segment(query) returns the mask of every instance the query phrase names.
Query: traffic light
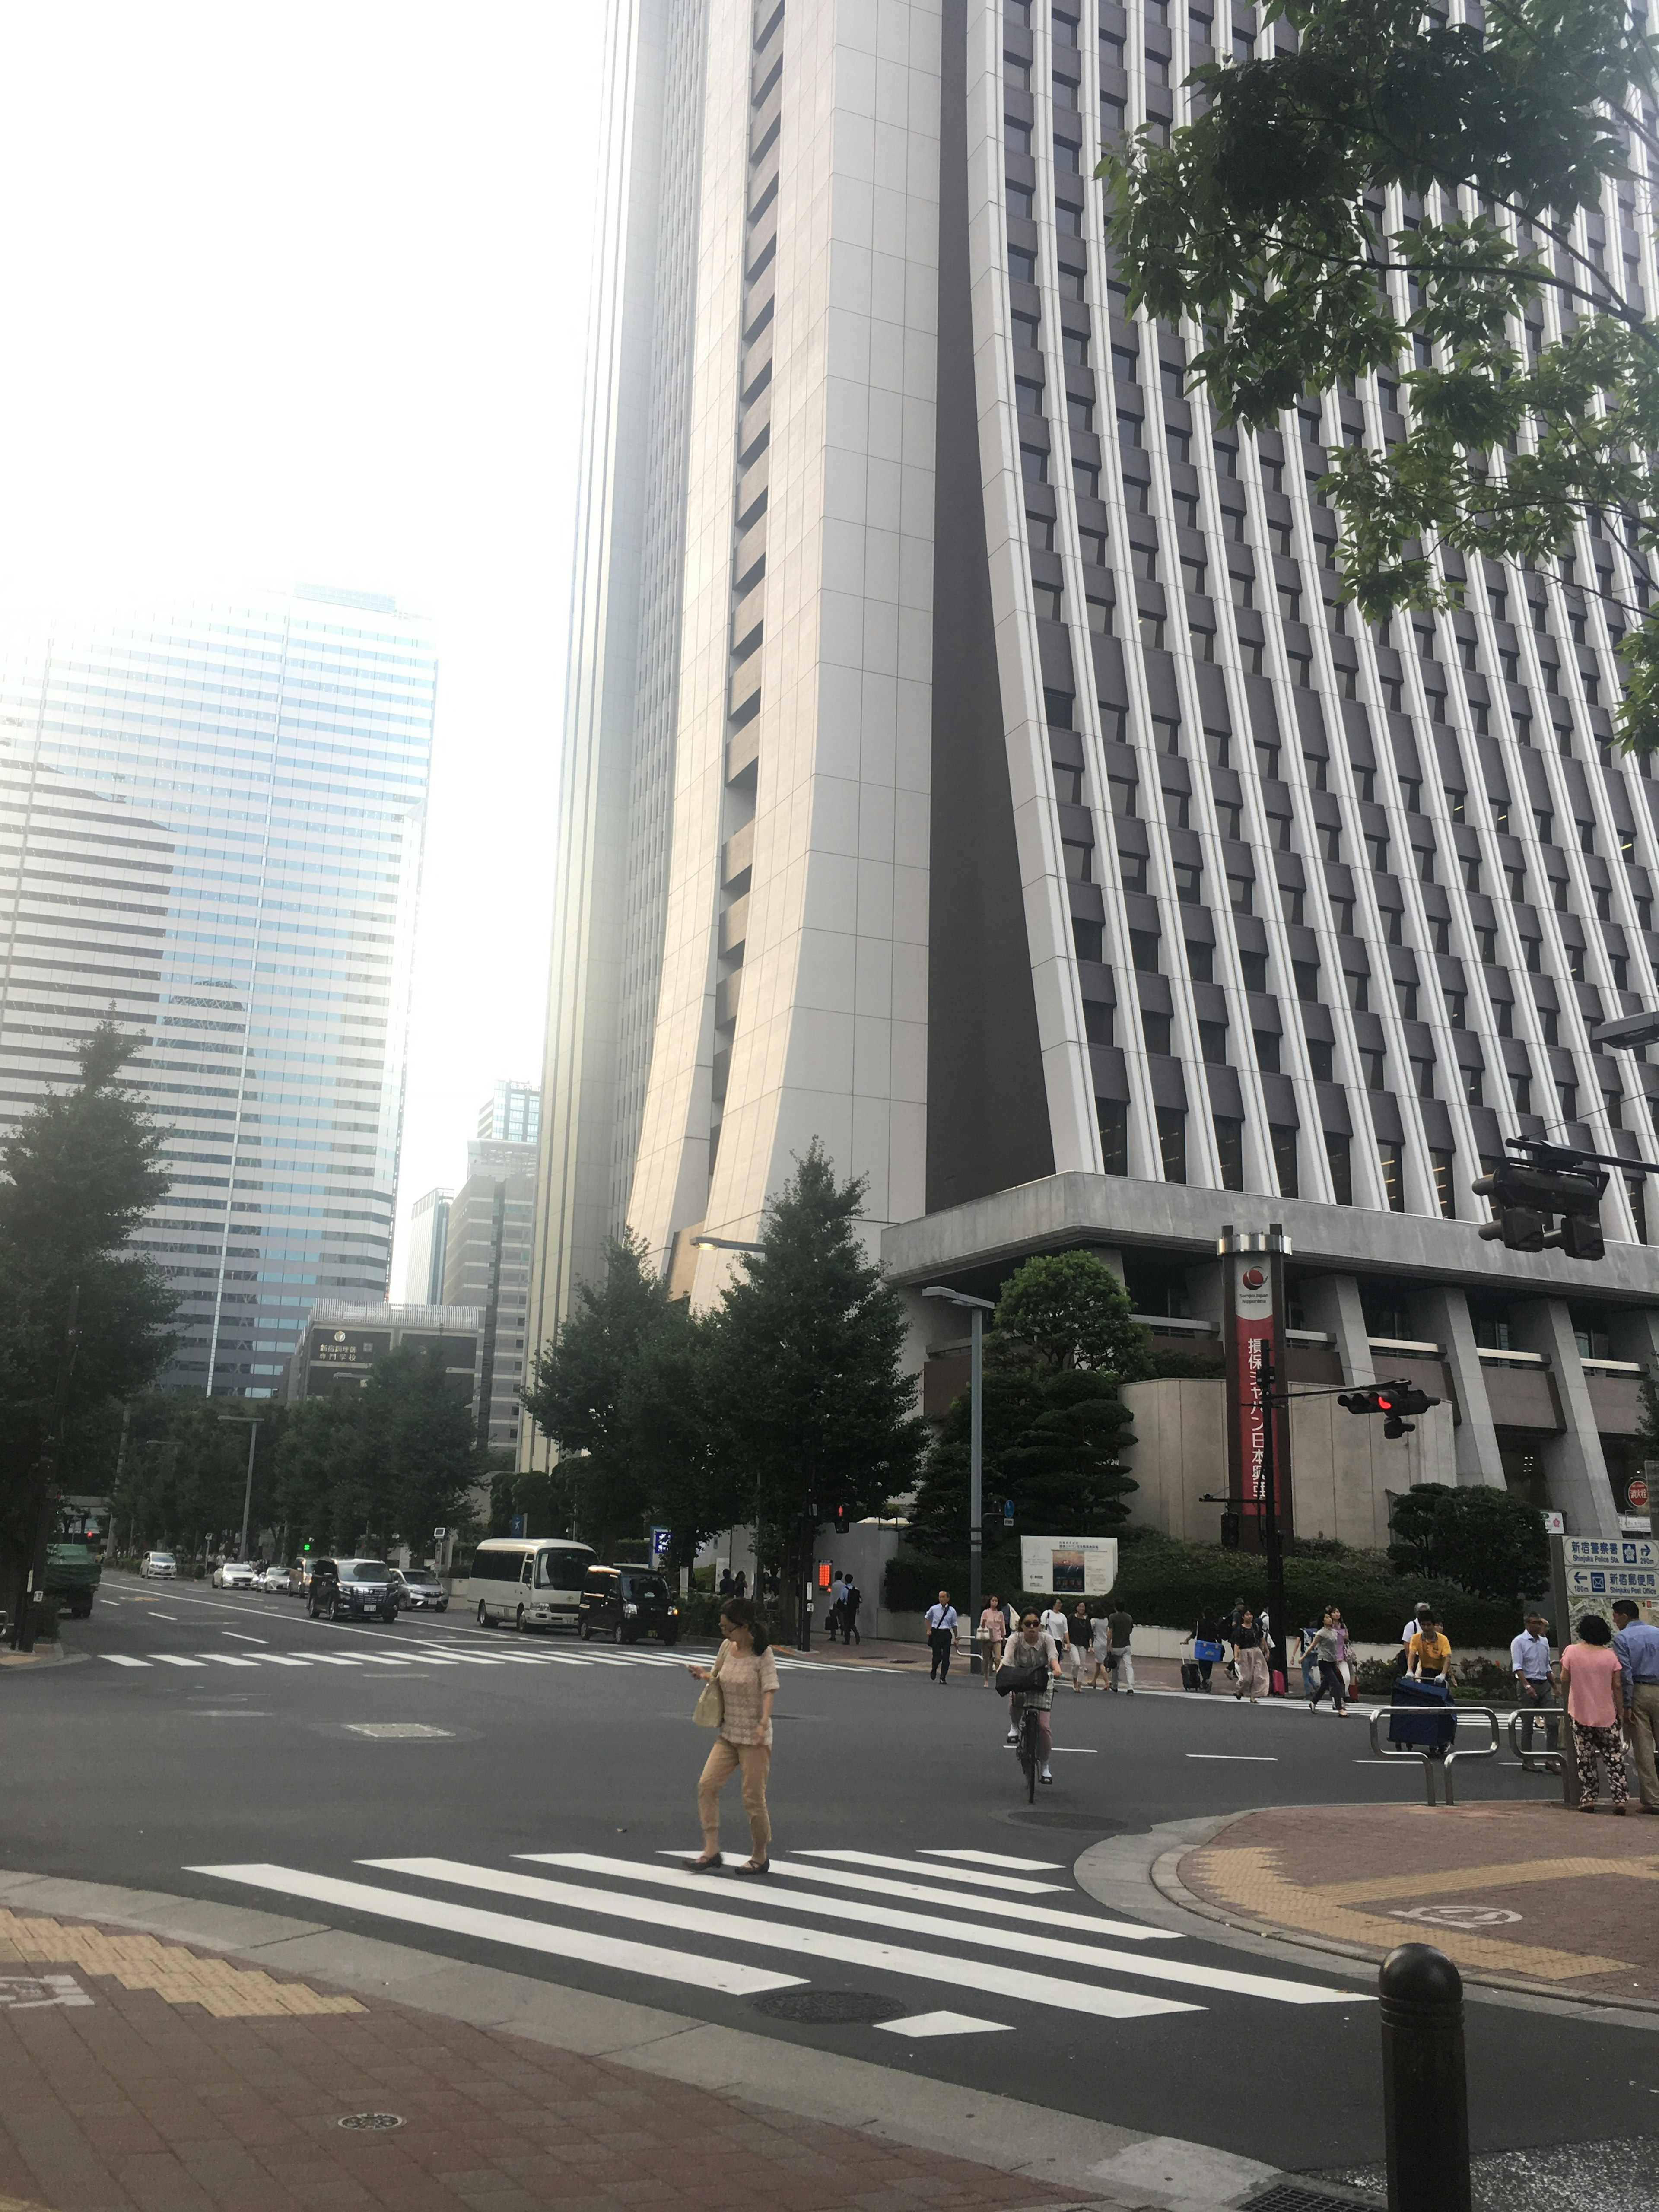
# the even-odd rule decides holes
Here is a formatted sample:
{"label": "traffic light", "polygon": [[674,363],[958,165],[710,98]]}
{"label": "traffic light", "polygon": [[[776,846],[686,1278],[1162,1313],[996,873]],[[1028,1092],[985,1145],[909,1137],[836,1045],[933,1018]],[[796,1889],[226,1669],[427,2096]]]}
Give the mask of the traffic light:
{"label": "traffic light", "polygon": [[1396,1440],[1414,1430],[1415,1421],[1404,1417],[1423,1413],[1442,1401],[1419,1389],[1402,1383],[1380,1385],[1339,1395],[1337,1403],[1354,1415],[1382,1415],[1385,1437]]}
{"label": "traffic light", "polygon": [[[1478,1231],[1481,1239],[1501,1241],[1507,1249],[1528,1253],[1556,1249],[1574,1260],[1601,1261],[1605,1249],[1598,1206],[1609,1179],[1606,1171],[1590,1169],[1567,1148],[1536,1146],[1532,1160],[1504,1160],[1471,1185],[1474,1194],[1487,1199],[1495,1217]],[[1559,1227],[1549,1225],[1559,1216]]]}
{"label": "traffic light", "polygon": [[834,1526],[836,1534],[847,1535],[852,1522],[852,1507],[844,1501],[836,1506],[834,1516]]}

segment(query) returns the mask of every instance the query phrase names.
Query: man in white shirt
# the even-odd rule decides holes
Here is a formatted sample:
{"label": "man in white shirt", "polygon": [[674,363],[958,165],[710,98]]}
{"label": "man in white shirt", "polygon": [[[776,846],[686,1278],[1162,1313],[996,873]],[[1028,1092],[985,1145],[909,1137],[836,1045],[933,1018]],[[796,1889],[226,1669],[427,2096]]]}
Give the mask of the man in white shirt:
{"label": "man in white shirt", "polygon": [[936,1604],[925,1615],[933,1658],[929,1680],[938,1680],[943,1686],[946,1681],[958,1618],[957,1611],[950,1602],[948,1590],[941,1589]]}
{"label": "man in white shirt", "polygon": [[836,1570],[830,1587],[830,1610],[828,1627],[830,1638],[833,1642],[843,1626],[846,1586],[841,1571]]}
{"label": "man in white shirt", "polygon": [[[1553,1657],[1545,1618],[1536,1613],[1528,1613],[1522,1632],[1511,1641],[1511,1663],[1523,1716],[1520,1735],[1522,1752],[1532,1750],[1535,1724],[1532,1709],[1554,1706],[1559,1701],[1554,1687]],[[1546,1722],[1545,1749],[1554,1751],[1559,1721]]]}
{"label": "man in white shirt", "polygon": [[1050,1637],[1063,1667],[1070,1635],[1070,1624],[1068,1616],[1058,1604],[1052,1603],[1041,1617],[1041,1630]]}

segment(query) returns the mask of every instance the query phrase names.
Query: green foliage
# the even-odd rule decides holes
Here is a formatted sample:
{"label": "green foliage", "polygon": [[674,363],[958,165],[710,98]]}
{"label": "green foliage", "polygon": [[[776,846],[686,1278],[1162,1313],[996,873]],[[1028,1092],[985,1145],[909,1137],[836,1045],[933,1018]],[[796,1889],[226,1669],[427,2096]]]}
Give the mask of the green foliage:
{"label": "green foliage", "polygon": [[[150,1392],[130,1402],[119,1454],[120,1476],[111,1490],[113,1525],[128,1551],[172,1545],[185,1557],[199,1547],[234,1540],[240,1532],[246,1479],[249,1431],[241,1421],[257,1419],[250,1544],[273,1522],[277,1446],[289,1421],[289,1408],[274,1401],[209,1400],[198,1391]],[[111,1449],[109,1465],[115,1465],[118,1449]]]}
{"label": "green foliage", "polygon": [[1069,1369],[1042,1377],[1043,1407],[1002,1456],[1002,1473],[1014,1496],[1016,1528],[1032,1534],[1109,1535],[1128,1517],[1125,1496],[1139,1486],[1121,1469],[1121,1454],[1133,1439],[1131,1417],[1119,1398],[1114,1379],[1097,1371]]}
{"label": "green foliage", "polygon": [[61,1486],[77,1475],[101,1490],[113,1468],[112,1407],[152,1381],[171,1348],[166,1330],[176,1303],[159,1267],[129,1248],[131,1232],[168,1188],[159,1156],[161,1139],[121,1076],[138,1042],[104,1023],[81,1048],[79,1082],[65,1093],[50,1095],[31,1111],[0,1157],[0,1556],[13,1583],[21,1580],[57,1433],[59,1391],[72,1294],[78,1291],[78,1340],[64,1397],[64,1449],[56,1474]]}
{"label": "green foliage", "polygon": [[1517,1603],[1546,1589],[1549,1577],[1548,1543],[1540,1514],[1525,1501],[1492,1486],[1419,1485],[1391,1501],[1390,1524],[1395,1538],[1388,1551],[1398,1573],[1428,1571],[1480,1596]]}
{"label": "green foliage", "polygon": [[673,1529],[673,1542],[664,1565],[671,1572],[691,1565],[703,1540],[742,1517],[742,1502],[729,1471],[732,1462],[715,1363],[717,1320],[692,1313],[685,1304],[668,1303],[657,1331],[644,1340],[626,1374],[619,1399],[620,1435],[650,1521]]}
{"label": "green foliage", "polygon": [[[982,1382],[982,1545],[988,1553],[1002,1540],[1005,1522],[1002,1500],[1014,1492],[1005,1458],[1042,1413],[1046,1404],[1042,1373],[1032,1361],[1006,1362],[987,1359]],[[952,1402],[929,1449],[921,1478],[908,1511],[910,1544],[921,1553],[952,1557],[966,1542],[969,1496],[969,1399],[965,1391]],[[1040,1533],[1033,1522],[1025,1522],[1029,1533]]]}
{"label": "green foliage", "polygon": [[997,1344],[992,1358],[1029,1354],[1044,1366],[1087,1369],[1110,1373],[1122,1382],[1134,1380],[1152,1373],[1149,1333],[1132,1319],[1132,1302],[1119,1279],[1101,1261],[1085,1251],[1035,1255],[1016,1270],[999,1296],[993,1328]]}
{"label": "green foliage", "polygon": [[[1462,588],[1435,563],[1437,548],[1535,563],[1565,550],[1584,509],[1616,513],[1632,548],[1659,544],[1653,453],[1659,446],[1659,345],[1641,313],[1571,241],[1575,211],[1599,203],[1602,179],[1625,173],[1623,143],[1656,90],[1656,44],[1620,0],[1511,0],[1488,11],[1486,29],[1443,24],[1408,0],[1287,0],[1267,9],[1296,25],[1298,52],[1197,70],[1206,109],[1162,148],[1145,130],[1102,161],[1112,201],[1108,228],[1135,305],[1170,321],[1192,317],[1206,335],[1190,367],[1224,422],[1257,428],[1297,400],[1377,368],[1401,374],[1411,403],[1408,435],[1390,447],[1345,447],[1320,488],[1343,513],[1345,589],[1370,622],[1401,608],[1455,605]],[[1627,637],[1621,738],[1633,750],[1659,747],[1659,610]],[[1466,192],[1480,209],[1386,234],[1377,219],[1383,186],[1423,194]],[[1518,343],[1523,308],[1546,289],[1558,295],[1565,334],[1528,362]]]}
{"label": "green foliage", "polygon": [[1167,1346],[1154,1340],[1150,1352],[1152,1379],[1224,1379],[1226,1369],[1225,1354],[1219,1350]]}

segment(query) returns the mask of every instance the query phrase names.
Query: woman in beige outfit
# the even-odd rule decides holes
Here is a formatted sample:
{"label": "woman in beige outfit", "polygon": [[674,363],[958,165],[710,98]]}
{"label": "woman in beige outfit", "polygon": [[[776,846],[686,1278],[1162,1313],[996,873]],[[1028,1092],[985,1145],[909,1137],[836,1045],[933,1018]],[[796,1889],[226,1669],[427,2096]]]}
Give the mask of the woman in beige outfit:
{"label": "woman in beige outfit", "polygon": [[713,1669],[690,1664],[689,1673],[706,1682],[718,1671],[722,1711],[721,1723],[698,1784],[698,1808],[703,1838],[703,1854],[692,1863],[695,1870],[717,1870],[723,1864],[720,1844],[720,1791],[734,1771],[740,1771],[743,1803],[750,1825],[752,1849],[750,1859],[734,1871],[744,1876],[761,1876],[769,1872],[770,1829],[765,1796],[773,1739],[772,1710],[778,1686],[777,1669],[767,1632],[750,1601],[732,1598],[721,1608],[720,1628],[725,1643]]}

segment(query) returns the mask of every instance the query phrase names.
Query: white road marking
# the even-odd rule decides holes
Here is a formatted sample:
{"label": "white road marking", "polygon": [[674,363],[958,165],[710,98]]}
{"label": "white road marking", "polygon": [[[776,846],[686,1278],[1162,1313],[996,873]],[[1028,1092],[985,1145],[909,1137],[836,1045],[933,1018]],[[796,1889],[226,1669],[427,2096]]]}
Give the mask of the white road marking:
{"label": "white road marking", "polygon": [[148,1668],[150,1662],[144,1659],[118,1654],[100,1654],[106,1662],[129,1668]]}
{"label": "white road marking", "polygon": [[360,1662],[358,1657],[346,1655],[314,1652],[308,1656],[313,1663],[354,1667]]}
{"label": "white road marking", "polygon": [[192,1866],[188,1871],[368,1915],[479,1938],[544,1955],[562,1957],[740,1996],[803,1984],[802,1978],[516,1917],[267,1863]]}
{"label": "white road marking", "polygon": [[171,1622],[176,1622],[178,1617],[165,1613],[153,1611],[149,1617],[155,1620],[163,1620]]}
{"label": "white road marking", "polygon": [[1011,2031],[1013,2023],[966,2015],[946,2010],[939,2010],[875,2024],[884,2031],[916,2039],[959,2034]]}
{"label": "white road marking", "polygon": [[1006,1856],[977,1850],[946,1850],[937,1848],[922,1848],[921,1856],[962,1861],[974,1864],[1031,1872],[1060,1870],[1059,1863]]}
{"label": "white road marking", "polygon": [[[870,1928],[936,1937],[1060,1963],[1295,2004],[1346,2002],[1346,1992],[1226,1969],[1150,1958],[1102,1945],[992,1926],[969,1917],[975,1901],[963,1899],[961,1917],[954,1919],[837,1898],[812,1897],[798,1891],[792,1893],[788,1904],[822,1917]],[[554,1864],[577,1872],[639,1881],[707,1898],[709,1878],[675,1869],[579,1852],[520,1855],[537,1863]],[[435,1857],[365,1862],[389,1870],[492,1889],[499,1884],[493,1872]],[[588,1898],[603,1897],[604,1904],[583,1908],[635,1916],[662,1911],[657,1901],[630,1899],[611,1893],[576,1892]],[[751,1886],[738,1886],[731,1902],[769,1907],[776,1902]],[[573,1902],[568,1885],[554,1884],[551,1902]],[[513,1887],[507,1893],[538,1895]]]}
{"label": "white road marking", "polygon": [[256,1668],[259,1662],[252,1659],[216,1652],[198,1655],[204,1661],[236,1668]]}
{"label": "white road marking", "polygon": [[[1203,2007],[1024,1972],[1014,1967],[891,1945],[785,1922],[749,1918],[740,1911],[709,1910],[505,1872],[433,1856],[362,1861],[366,1865],[456,1886],[469,1887],[636,1923],[647,1917],[659,1926],[679,1930],[925,1980],[935,1988],[946,1967],[956,1987],[978,1989],[1007,2002],[1043,2003],[1109,2018],[1135,2018]],[[654,1877],[684,1881],[706,1896],[705,1878],[653,1869]]]}
{"label": "white road marking", "polygon": [[1052,1746],[1052,1751],[1056,1755],[1097,1755],[1097,1748],[1073,1747]]}
{"label": "white road marking", "polygon": [[[954,1905],[1030,1925],[1107,1933],[1137,1941],[1166,1942],[1177,1940],[1175,1931],[1080,1915],[1076,1912],[982,1896],[975,1893],[952,1893],[913,1882],[902,1882],[819,1866],[804,1866],[774,1857],[770,1866],[774,1875],[852,1890],[861,1893],[899,1899],[935,1905]],[[694,1850],[662,1853],[665,1856],[688,1860],[698,1856]]]}
{"label": "white road marking", "polygon": [[[920,1875],[1006,1892],[1035,1894],[1061,1890],[1068,1885],[993,1876],[950,1866],[918,1865],[915,1860],[855,1850],[815,1850],[799,1852],[798,1856],[809,1859],[824,1859],[900,1872],[913,1876]],[[1013,1863],[1028,1866],[1046,1866],[1051,1863],[1021,1861]]]}
{"label": "white road marking", "polygon": [[119,1609],[122,1601],[106,1598],[100,1598],[99,1602],[116,1609]]}
{"label": "white road marking", "polygon": [[1188,1752],[1186,1756],[1193,1759],[1218,1760],[1236,1763],[1277,1763],[1277,1755],[1248,1754],[1218,1754]]}
{"label": "white road marking", "polygon": [[264,1663],[291,1668],[306,1668],[311,1663],[310,1659],[266,1652],[264,1656]]}
{"label": "white road marking", "polygon": [[173,1654],[156,1653],[150,1655],[155,1663],[162,1663],[182,1668],[201,1668],[206,1663],[202,1660]]}
{"label": "white road marking", "polygon": [[268,1639],[255,1637],[239,1632],[224,1629],[221,1632],[237,1640],[246,1641],[257,1645],[263,1645],[268,1643]]}

